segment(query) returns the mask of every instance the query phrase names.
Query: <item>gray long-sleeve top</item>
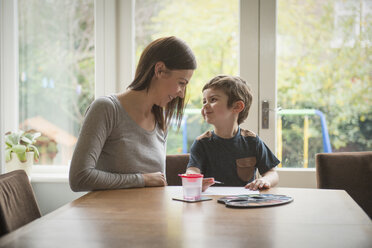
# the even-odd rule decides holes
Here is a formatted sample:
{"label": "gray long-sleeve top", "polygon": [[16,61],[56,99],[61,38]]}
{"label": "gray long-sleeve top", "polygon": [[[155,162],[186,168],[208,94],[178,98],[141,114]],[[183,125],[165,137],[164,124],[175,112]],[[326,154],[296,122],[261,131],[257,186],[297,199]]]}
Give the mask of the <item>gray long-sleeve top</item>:
{"label": "gray long-sleeve top", "polygon": [[94,190],[139,187],[145,187],[142,173],[165,172],[166,136],[162,130],[157,125],[153,131],[148,131],[140,127],[127,113],[120,103],[116,95],[97,98],[87,110],[84,122],[82,126],[76,147],[74,151],[71,163],[69,175],[70,186],[73,191],[89,191]]}

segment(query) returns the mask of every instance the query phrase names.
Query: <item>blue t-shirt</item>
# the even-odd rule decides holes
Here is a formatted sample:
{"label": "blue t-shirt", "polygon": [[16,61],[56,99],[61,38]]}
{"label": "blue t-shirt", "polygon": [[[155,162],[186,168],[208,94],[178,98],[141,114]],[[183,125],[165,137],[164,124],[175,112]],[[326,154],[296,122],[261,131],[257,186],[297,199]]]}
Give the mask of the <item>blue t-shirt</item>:
{"label": "blue t-shirt", "polygon": [[198,137],[194,142],[191,148],[190,155],[190,159],[187,167],[196,167],[200,169],[204,177],[214,177],[216,180],[224,182],[223,186],[244,186],[255,179],[256,167],[261,175],[278,165],[280,162],[276,157],[258,136],[253,132],[239,128],[237,134],[233,137],[229,139],[225,139],[218,136],[213,131],[209,131]]}

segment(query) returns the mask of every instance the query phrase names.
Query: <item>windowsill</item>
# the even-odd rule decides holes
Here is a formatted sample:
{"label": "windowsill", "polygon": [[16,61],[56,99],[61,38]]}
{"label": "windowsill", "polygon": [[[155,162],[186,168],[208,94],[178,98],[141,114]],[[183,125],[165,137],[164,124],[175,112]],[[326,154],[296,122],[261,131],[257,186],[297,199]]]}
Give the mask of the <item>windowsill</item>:
{"label": "windowsill", "polygon": [[69,182],[68,178],[69,172],[69,166],[65,165],[34,165],[32,169],[31,176],[31,183],[35,182],[40,183],[40,182],[44,183],[48,182],[49,183],[67,183]]}

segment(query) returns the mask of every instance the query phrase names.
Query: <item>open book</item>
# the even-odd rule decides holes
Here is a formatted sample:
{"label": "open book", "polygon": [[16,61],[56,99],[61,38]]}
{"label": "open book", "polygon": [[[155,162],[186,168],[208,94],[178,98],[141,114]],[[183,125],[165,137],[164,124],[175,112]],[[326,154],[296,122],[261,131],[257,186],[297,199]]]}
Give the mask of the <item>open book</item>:
{"label": "open book", "polygon": [[202,195],[240,195],[255,194],[259,194],[259,191],[257,190],[255,191],[247,189],[243,187],[212,187],[214,186],[210,187],[204,192],[202,192]]}

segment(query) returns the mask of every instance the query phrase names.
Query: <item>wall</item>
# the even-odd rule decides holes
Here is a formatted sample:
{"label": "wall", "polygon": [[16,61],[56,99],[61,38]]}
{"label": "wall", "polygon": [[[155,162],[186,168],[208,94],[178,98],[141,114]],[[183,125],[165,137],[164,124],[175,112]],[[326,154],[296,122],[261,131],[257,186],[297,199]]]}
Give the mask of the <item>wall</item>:
{"label": "wall", "polygon": [[71,190],[67,182],[31,182],[41,213],[44,215],[78,198],[87,192],[82,192],[76,193]]}
{"label": "wall", "polygon": [[277,169],[279,176],[279,183],[277,187],[286,187],[307,188],[317,188],[316,183],[316,174],[315,169],[305,169],[301,168],[295,169],[287,169],[279,168]]}

